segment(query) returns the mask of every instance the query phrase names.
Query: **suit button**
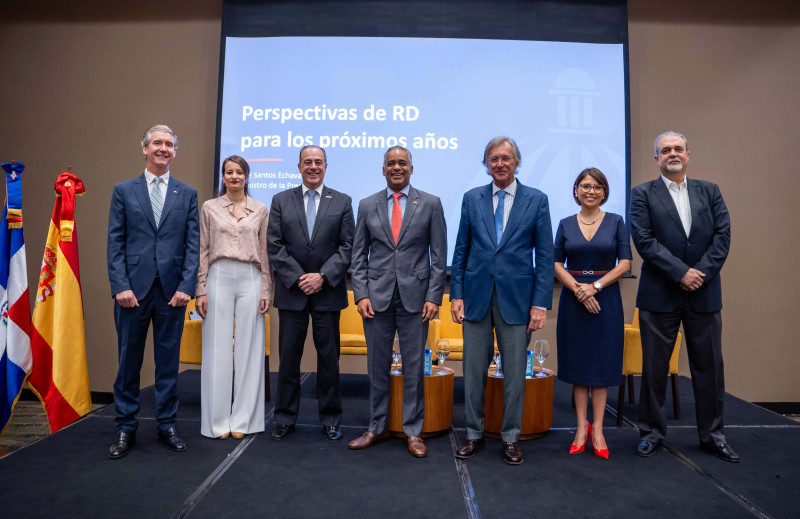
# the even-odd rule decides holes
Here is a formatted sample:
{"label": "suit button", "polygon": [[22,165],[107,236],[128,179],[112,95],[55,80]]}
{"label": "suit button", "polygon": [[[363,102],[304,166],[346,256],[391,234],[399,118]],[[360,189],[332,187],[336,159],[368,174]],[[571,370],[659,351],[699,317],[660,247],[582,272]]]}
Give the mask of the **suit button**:
{"label": "suit button", "polygon": [[490,279],[493,279],[494,277],[494,275],[492,274],[490,274]]}
{"label": "suit button", "polygon": [[500,255],[500,252],[498,251],[496,251],[495,255],[498,256]]}
{"label": "suit button", "polygon": [[158,259],[155,257],[152,258],[154,262],[155,261]]}

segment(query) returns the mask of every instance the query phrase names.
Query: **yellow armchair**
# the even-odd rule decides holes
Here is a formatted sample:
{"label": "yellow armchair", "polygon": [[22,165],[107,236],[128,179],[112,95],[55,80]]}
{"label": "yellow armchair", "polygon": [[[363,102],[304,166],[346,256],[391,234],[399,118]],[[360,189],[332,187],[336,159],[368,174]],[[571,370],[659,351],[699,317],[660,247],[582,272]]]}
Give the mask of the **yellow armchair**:
{"label": "yellow armchair", "polygon": [[349,290],[347,293],[348,297],[348,307],[341,311],[339,324],[340,330],[340,354],[347,355],[367,355],[367,349],[363,326],[363,319],[358,312],[354,299],[353,291]]}
{"label": "yellow armchair", "polygon": [[[180,363],[195,364],[202,364],[202,320],[191,320],[189,312],[196,310],[196,300],[192,299],[187,305],[183,332],[181,338],[179,357]],[[265,395],[266,401],[270,401],[270,372],[269,367],[270,345],[270,316],[265,313]]]}
{"label": "yellow armchair", "polygon": [[[625,324],[623,360],[622,374],[624,378],[623,383],[619,386],[617,412],[617,426],[621,427],[622,423],[625,388],[625,377],[627,381],[630,403],[635,403],[633,375],[642,374],[642,353],[641,338],[639,326],[639,311],[637,307],[631,324]],[[669,365],[669,372],[672,382],[673,411],[675,419],[680,419],[680,410],[678,372],[678,362],[680,347],[682,339],[682,335],[679,331]]]}

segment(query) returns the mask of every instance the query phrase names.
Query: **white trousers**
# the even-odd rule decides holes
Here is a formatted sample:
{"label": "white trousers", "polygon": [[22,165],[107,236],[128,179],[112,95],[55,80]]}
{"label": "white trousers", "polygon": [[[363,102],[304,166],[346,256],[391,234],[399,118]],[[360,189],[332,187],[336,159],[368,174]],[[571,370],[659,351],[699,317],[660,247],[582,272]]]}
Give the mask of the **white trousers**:
{"label": "white trousers", "polygon": [[265,347],[264,337],[265,331],[264,316],[258,312],[261,298],[261,283],[260,270],[252,264],[231,260],[219,260],[210,266],[206,287],[208,309],[202,327],[201,412],[201,435],[214,438],[230,432],[255,433],[265,431],[264,417],[265,413],[264,391],[265,377],[264,367]]}

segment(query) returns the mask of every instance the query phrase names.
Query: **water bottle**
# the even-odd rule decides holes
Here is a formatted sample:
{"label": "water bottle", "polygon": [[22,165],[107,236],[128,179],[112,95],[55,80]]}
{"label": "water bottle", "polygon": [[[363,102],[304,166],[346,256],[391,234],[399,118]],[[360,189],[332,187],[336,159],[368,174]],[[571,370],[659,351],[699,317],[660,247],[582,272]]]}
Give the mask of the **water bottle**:
{"label": "water bottle", "polygon": [[534,358],[532,350],[527,350],[526,374],[526,378],[534,378]]}
{"label": "water bottle", "polygon": [[424,376],[428,376],[432,375],[432,353],[429,348],[425,348],[424,353]]}

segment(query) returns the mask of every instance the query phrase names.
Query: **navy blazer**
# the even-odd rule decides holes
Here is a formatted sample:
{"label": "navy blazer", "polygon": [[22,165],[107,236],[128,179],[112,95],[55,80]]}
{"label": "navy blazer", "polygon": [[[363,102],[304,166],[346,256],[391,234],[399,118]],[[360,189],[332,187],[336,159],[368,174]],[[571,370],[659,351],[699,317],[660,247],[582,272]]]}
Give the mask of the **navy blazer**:
{"label": "navy blazer", "polygon": [[322,311],[335,311],[348,307],[346,280],[346,274],[350,265],[354,233],[354,222],[351,197],[323,185],[311,239],[309,239],[302,190],[301,186],[275,194],[271,204],[267,236],[267,247],[270,261],[276,276],[274,295],[274,306],[280,309],[300,311],[306,307],[309,298],[297,285],[298,278],[307,273],[319,273],[324,275],[327,281],[323,285],[322,290],[311,296],[315,309]]}
{"label": "navy blazer", "polygon": [[524,186],[518,181],[515,199],[499,247],[496,241],[492,195],[492,184],[470,190],[463,197],[461,216],[451,270],[450,299],[464,299],[465,319],[472,321],[480,320],[489,308],[493,286],[496,290],[502,318],[509,324],[529,324],[531,306],[551,309],[554,274],[554,251],[552,230],[547,196],[537,189]]}
{"label": "navy blazer", "polygon": [[[643,261],[636,302],[640,309],[657,312],[669,312],[676,309],[684,293],[688,294],[691,307],[698,312],[715,312],[721,310],[722,303],[720,271],[729,252],[730,244],[730,217],[718,186],[710,182],[688,178],[687,185],[692,221],[689,236],[687,237],[673,200],[663,180],[659,178],[635,187],[631,192],[631,200],[628,219],[634,244]],[[690,268],[694,268],[705,274],[703,285],[694,292],[686,292],[680,288],[680,280]]]}
{"label": "navy blazer", "polygon": [[358,212],[351,271],[354,301],[369,297],[374,311],[383,312],[388,308],[397,285],[403,305],[408,312],[421,313],[426,301],[441,305],[444,290],[447,258],[447,234],[443,208],[439,198],[410,186],[398,240],[395,245],[389,218],[387,188],[360,201]]}
{"label": "navy blazer", "polygon": [[107,250],[107,260],[112,296],[126,290],[132,290],[137,299],[142,299],[149,292],[158,272],[164,297],[171,300],[176,290],[194,296],[199,259],[199,244],[200,240],[197,195],[194,188],[177,180],[170,175],[159,226],[156,227],[146,180],[143,174],[132,179],[116,184],[113,190],[109,215]]}

